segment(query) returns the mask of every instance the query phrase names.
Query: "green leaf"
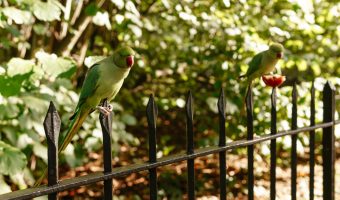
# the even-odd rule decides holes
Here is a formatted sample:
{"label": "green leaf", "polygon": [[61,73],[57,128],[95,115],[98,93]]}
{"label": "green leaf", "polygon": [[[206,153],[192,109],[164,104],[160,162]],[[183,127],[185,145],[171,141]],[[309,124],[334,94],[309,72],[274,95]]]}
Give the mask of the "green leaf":
{"label": "green leaf", "polygon": [[19,74],[25,74],[29,72],[34,68],[35,64],[34,62],[30,60],[26,60],[19,58],[12,58],[7,64],[8,68],[7,69],[7,73],[9,76],[13,76]]}
{"label": "green leaf", "polygon": [[27,185],[24,179],[24,175],[23,171],[20,171],[20,172],[10,176],[11,181],[16,184],[19,188],[20,190],[28,188],[27,187]]}
{"label": "green leaf", "polygon": [[73,67],[66,71],[59,74],[58,77],[61,78],[70,79],[76,71],[77,69],[75,65]]}
{"label": "green leaf", "polygon": [[44,146],[41,144],[37,142],[35,143],[34,143],[33,147],[33,151],[35,155],[43,159],[46,164],[47,162],[47,150],[46,146]]}
{"label": "green leaf", "polygon": [[48,29],[48,26],[46,26],[42,24],[35,24],[33,27],[34,32],[39,35],[43,35],[47,33]]}
{"label": "green leaf", "polygon": [[12,191],[9,185],[4,181],[4,178],[1,174],[0,177],[0,194],[3,194],[8,193]]}
{"label": "green leaf", "polygon": [[2,9],[2,11],[6,17],[12,20],[17,24],[30,24],[34,22],[32,14],[28,11],[21,10],[14,7],[6,7]]}
{"label": "green leaf", "polygon": [[32,110],[34,110],[38,112],[39,113],[45,113],[48,107],[49,103],[49,102],[43,99],[35,97],[36,96],[23,96],[22,98],[25,103],[25,106]]}
{"label": "green leaf", "polygon": [[217,105],[218,99],[214,97],[209,97],[206,99],[206,103],[208,104],[210,110],[215,113],[218,113],[218,110]]}
{"label": "green leaf", "polygon": [[31,76],[33,72],[31,72],[21,75],[16,75],[12,77],[2,76],[0,76],[0,86],[1,84],[0,90],[0,94],[6,97],[17,95],[19,94],[22,86],[25,80],[28,80],[30,76]]}
{"label": "green leaf", "polygon": [[34,14],[39,20],[46,21],[60,20],[61,10],[60,6],[57,1],[52,0],[50,0],[46,2],[39,1],[35,1],[32,8]]}
{"label": "green leaf", "polygon": [[76,66],[75,62],[72,60],[71,59],[58,57],[54,54],[50,54],[43,52],[37,52],[36,55],[36,57],[41,64],[42,64],[42,69],[48,74],[53,77],[56,77]]}
{"label": "green leaf", "polygon": [[[17,27],[13,26],[6,26],[6,30],[15,37],[19,37],[21,34],[19,30],[18,31]],[[2,43],[4,43],[4,39],[3,41],[2,39]],[[9,43],[11,42],[7,42],[7,40],[5,43]],[[6,39],[8,38],[3,38]]]}
{"label": "green leaf", "polygon": [[5,143],[2,141],[0,141],[0,167],[1,171],[0,173],[6,175],[14,175],[18,173],[22,172],[27,163],[27,159],[24,153],[23,153],[18,149]]}
{"label": "green leaf", "polygon": [[104,11],[106,12],[97,12],[95,16],[92,19],[93,23],[99,26],[103,26],[105,25],[108,30],[111,30],[112,27],[110,22],[110,18],[108,12]]}
{"label": "green leaf", "polygon": [[132,115],[125,113],[124,113],[121,118],[122,121],[128,125],[132,126],[137,124],[137,122],[136,118]]}
{"label": "green leaf", "polygon": [[77,155],[77,151],[76,147],[72,144],[69,144],[66,148],[64,152],[65,159],[68,164],[72,167],[74,167],[82,165],[84,161],[82,156]]}
{"label": "green leaf", "polygon": [[98,8],[96,4],[94,3],[90,3],[85,9],[85,13],[90,16],[95,16],[98,10]]}
{"label": "green leaf", "polygon": [[124,7],[124,1],[122,0],[111,0],[112,3],[116,5],[118,9],[123,9]]}

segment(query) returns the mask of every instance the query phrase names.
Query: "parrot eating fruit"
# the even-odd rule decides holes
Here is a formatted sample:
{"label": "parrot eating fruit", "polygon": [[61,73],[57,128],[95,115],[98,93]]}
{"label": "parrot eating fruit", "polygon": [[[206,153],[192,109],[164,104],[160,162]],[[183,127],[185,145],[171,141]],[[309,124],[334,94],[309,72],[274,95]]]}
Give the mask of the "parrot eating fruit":
{"label": "parrot eating fruit", "polygon": [[275,70],[275,66],[279,60],[283,58],[283,53],[284,49],[282,45],[278,43],[274,43],[270,45],[268,50],[263,51],[255,55],[252,59],[248,65],[249,65],[248,69],[246,73],[246,74],[239,76],[239,79],[243,78],[247,78],[247,82],[248,88],[245,95],[244,94],[244,99],[241,111],[241,115],[245,115],[246,101],[246,95],[250,89],[251,92],[252,85],[252,81],[257,78],[262,76],[265,75],[269,74]]}
{"label": "parrot eating fruit", "polygon": [[282,45],[278,43],[274,43],[270,45],[268,50],[260,52],[253,57],[249,64],[249,67],[246,73],[246,74],[239,76],[239,80],[241,78],[247,78],[248,84],[252,85],[251,84],[254,79],[263,75],[264,75],[268,74],[275,70],[275,66],[277,63],[279,59],[283,58],[283,51],[284,49]]}

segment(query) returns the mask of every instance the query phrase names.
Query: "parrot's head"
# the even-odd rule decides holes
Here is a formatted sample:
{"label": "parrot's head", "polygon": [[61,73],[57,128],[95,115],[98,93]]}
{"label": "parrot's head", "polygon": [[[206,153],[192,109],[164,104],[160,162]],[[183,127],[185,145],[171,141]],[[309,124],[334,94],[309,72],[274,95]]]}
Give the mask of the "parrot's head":
{"label": "parrot's head", "polygon": [[113,55],[113,60],[116,65],[121,68],[130,68],[133,66],[134,62],[134,57],[135,53],[133,49],[127,46],[122,46],[115,51]]}
{"label": "parrot's head", "polygon": [[274,54],[277,59],[279,59],[283,58],[283,53],[284,49],[282,45],[278,43],[274,43],[270,45],[269,50]]}

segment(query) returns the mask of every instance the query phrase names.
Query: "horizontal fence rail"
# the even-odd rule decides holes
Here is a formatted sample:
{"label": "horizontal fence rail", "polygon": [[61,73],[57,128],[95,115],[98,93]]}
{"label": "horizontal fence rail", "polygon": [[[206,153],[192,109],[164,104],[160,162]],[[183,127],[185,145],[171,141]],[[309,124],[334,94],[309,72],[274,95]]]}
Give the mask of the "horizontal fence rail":
{"label": "horizontal fence rail", "polygon": [[[323,91],[323,123],[315,124],[315,93],[314,84],[312,84],[311,93],[311,108],[310,126],[297,128],[297,90],[294,83],[292,94],[292,107],[291,130],[277,132],[276,121],[276,88],[273,88],[271,96],[271,133],[258,136],[254,135],[253,128],[253,96],[251,87],[248,87],[246,98],[247,124],[247,138],[226,143],[226,130],[225,126],[226,118],[225,113],[226,109],[225,96],[222,88],[217,104],[219,119],[219,144],[215,146],[194,149],[193,108],[193,100],[192,93],[189,91],[185,107],[187,127],[186,126],[187,142],[187,148],[185,152],[167,156],[157,159],[156,154],[156,126],[158,110],[154,100],[153,94],[151,95],[146,109],[146,114],[148,122],[149,138],[149,161],[144,163],[134,164],[122,167],[112,168],[111,139],[111,123],[112,115],[106,116],[100,115],[99,119],[103,130],[104,146],[104,171],[64,180],[58,182],[58,139],[60,127],[60,119],[53,103],[51,103],[44,122],[44,126],[48,144],[48,185],[11,192],[6,194],[0,195],[0,199],[13,199],[17,200],[24,199],[29,199],[41,196],[48,195],[49,200],[58,199],[58,192],[68,190],[102,181],[104,181],[104,199],[112,199],[113,190],[112,179],[143,171],[149,171],[149,178],[150,200],[156,200],[158,191],[157,182],[157,168],[171,164],[187,161],[188,172],[187,183],[187,195],[188,199],[195,199],[195,170],[194,165],[195,159],[212,154],[219,154],[220,188],[219,187],[220,199],[225,200],[227,195],[226,168],[227,164],[226,155],[227,151],[243,147],[247,147],[248,155],[248,199],[254,199],[254,145],[266,141],[270,141],[270,199],[276,199],[276,139],[285,136],[292,136],[291,165],[291,193],[292,199],[296,199],[296,180],[297,176],[296,171],[297,163],[296,146],[297,134],[302,133],[310,134],[310,181],[309,185],[310,191],[310,199],[314,199],[314,174],[315,156],[314,152],[315,142],[315,129],[323,129],[323,136],[322,141],[323,147],[322,151],[323,165],[323,200],[335,200],[335,171],[334,167],[335,161],[335,137],[334,135],[335,125],[340,124],[340,120],[334,120],[335,106],[335,88],[328,81]],[[103,101],[103,106],[107,106],[107,101]]]}
{"label": "horizontal fence rail", "polygon": [[333,122],[318,124],[314,126],[309,127],[301,128],[295,130],[279,132],[275,135],[267,134],[260,137],[255,138],[251,141],[247,140],[241,140],[233,142],[228,143],[222,147],[216,147],[218,146],[210,147],[200,148],[195,151],[195,153],[188,155],[185,153],[181,153],[164,157],[159,159],[156,163],[147,163],[134,164],[127,166],[115,168],[111,172],[106,174],[99,172],[74,178],[61,181],[56,185],[48,187],[46,186],[42,186],[35,188],[31,188],[23,190],[19,190],[8,194],[0,195],[0,199],[27,199],[40,196],[46,195],[50,193],[63,191],[69,189],[77,188],[77,187],[91,184],[113,178],[125,176],[134,173],[148,170],[153,168],[181,162],[186,160],[205,156],[225,151],[260,143],[288,135],[292,135],[317,129],[330,127],[335,125],[340,124],[340,120],[336,120],[338,121]]}

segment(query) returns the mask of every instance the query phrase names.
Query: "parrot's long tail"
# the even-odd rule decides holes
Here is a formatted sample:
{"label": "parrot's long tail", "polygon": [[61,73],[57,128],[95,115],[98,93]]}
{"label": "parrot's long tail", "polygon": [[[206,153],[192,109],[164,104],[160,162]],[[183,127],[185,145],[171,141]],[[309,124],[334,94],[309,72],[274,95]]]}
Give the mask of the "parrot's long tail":
{"label": "parrot's long tail", "polygon": [[[79,130],[87,116],[89,115],[90,111],[80,111],[76,113],[75,114],[71,119],[73,119],[72,120],[69,128],[67,132],[65,137],[59,146],[58,152],[58,156],[64,150],[71,141],[74,136],[78,130]],[[46,176],[47,174],[47,169],[45,169],[43,173],[39,179],[35,182],[34,187],[39,186]]]}
{"label": "parrot's long tail", "polygon": [[72,115],[72,119],[71,124],[65,137],[59,146],[58,153],[60,154],[67,146],[71,141],[74,136],[78,130],[79,130],[87,116],[89,115],[90,111],[78,111],[73,117]]}
{"label": "parrot's long tail", "polygon": [[35,187],[39,186],[47,175],[47,169],[45,169],[43,173],[35,183],[33,186],[34,187]]}

